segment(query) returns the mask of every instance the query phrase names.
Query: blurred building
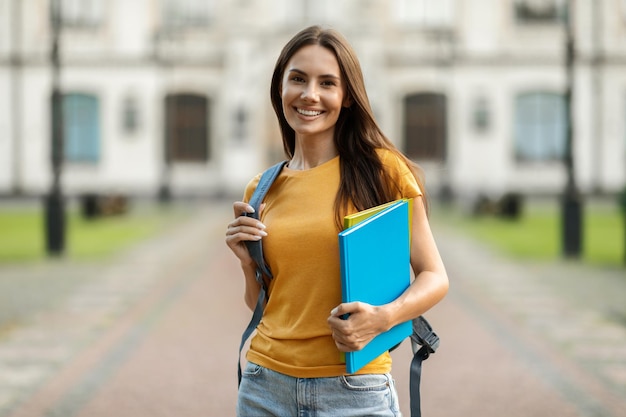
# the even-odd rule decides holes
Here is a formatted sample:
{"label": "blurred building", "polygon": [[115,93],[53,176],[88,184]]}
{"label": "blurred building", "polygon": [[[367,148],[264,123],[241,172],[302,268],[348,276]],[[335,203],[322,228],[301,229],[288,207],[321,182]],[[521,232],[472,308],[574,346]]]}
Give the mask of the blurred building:
{"label": "blurred building", "polygon": [[[565,151],[565,16],[568,2],[561,0],[235,0],[61,0],[62,31],[60,41],[65,143],[62,182],[65,193],[116,192],[147,195],[167,188],[173,195],[226,193],[239,195],[249,178],[282,156],[282,145],[269,98],[270,74],[281,47],[295,32],[316,22],[342,30],[359,53],[374,110],[385,133],[424,168],[432,194],[447,186],[457,195],[500,194],[509,191],[528,193],[558,193],[567,179],[562,159]],[[49,0],[0,0],[0,194],[38,195],[49,190],[51,179],[51,17]],[[614,192],[626,183],[626,0],[577,0],[573,15],[576,42],[574,106],[575,138],[574,152],[577,182],[584,192]]]}

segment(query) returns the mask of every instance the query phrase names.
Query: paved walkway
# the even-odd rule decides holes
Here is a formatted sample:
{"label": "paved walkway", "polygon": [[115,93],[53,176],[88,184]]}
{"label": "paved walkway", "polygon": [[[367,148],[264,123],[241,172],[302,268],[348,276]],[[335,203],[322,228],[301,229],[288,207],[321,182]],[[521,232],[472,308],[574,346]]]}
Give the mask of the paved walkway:
{"label": "paved walkway", "polygon": [[[63,262],[50,267],[0,268],[0,289],[7,290],[22,278],[46,273],[52,287],[56,278],[73,284],[55,292],[55,302],[12,329],[0,334],[0,417],[44,417],[233,416],[236,393],[236,356],[240,335],[250,316],[242,301],[243,285],[236,261],[222,241],[231,214],[230,203],[216,202],[198,210],[182,225],[166,235],[144,243],[109,263],[86,266]],[[506,417],[626,417],[626,270],[596,270],[573,263],[511,263],[469,240],[438,227],[434,230],[451,278],[451,293],[427,315],[442,339],[440,350],[425,363],[422,391],[424,417],[455,416]],[[410,350],[407,342],[395,352],[394,373],[406,416]],[[71,278],[88,273],[89,278],[79,285]]]}
{"label": "paved walkway", "polygon": [[626,315],[626,271],[596,269],[569,262],[537,263],[511,263],[483,247],[440,228],[435,231],[453,284],[450,295],[428,315],[443,341],[439,352],[425,363],[426,371],[424,393],[428,416],[615,416],[626,417],[626,324],[623,319]]}

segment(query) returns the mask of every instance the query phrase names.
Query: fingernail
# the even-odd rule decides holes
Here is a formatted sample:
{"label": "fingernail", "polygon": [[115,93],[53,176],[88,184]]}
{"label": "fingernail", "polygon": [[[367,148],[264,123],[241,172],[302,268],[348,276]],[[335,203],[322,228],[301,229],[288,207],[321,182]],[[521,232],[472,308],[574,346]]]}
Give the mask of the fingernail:
{"label": "fingernail", "polygon": [[267,232],[263,231],[262,229],[259,233],[263,236],[267,236]]}
{"label": "fingernail", "polygon": [[331,316],[335,316],[336,315],[338,311],[338,307],[337,307],[332,310],[331,311]]}
{"label": "fingernail", "polygon": [[263,223],[259,222],[257,225],[258,228],[262,230],[266,229],[266,227]]}
{"label": "fingernail", "polygon": [[255,210],[252,206],[248,205],[246,208],[246,212],[250,213],[254,213],[255,211]]}

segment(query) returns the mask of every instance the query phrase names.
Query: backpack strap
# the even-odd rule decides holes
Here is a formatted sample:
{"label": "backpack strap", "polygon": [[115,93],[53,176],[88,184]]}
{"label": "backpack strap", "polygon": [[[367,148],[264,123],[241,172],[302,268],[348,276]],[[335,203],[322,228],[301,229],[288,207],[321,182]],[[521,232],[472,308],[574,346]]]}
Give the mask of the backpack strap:
{"label": "backpack strap", "polygon": [[[241,366],[241,353],[247,340],[261,321],[268,292],[268,288],[264,276],[270,279],[273,277],[264,259],[261,240],[257,241],[246,241],[245,243],[251,256],[257,265],[255,273],[257,281],[261,286],[256,305],[251,319],[247,327],[243,333],[240,345],[238,359],[238,386],[241,382],[242,375]],[[269,189],[287,161],[282,161],[269,168],[262,174],[258,184],[254,191],[249,203],[254,209],[254,213],[245,213],[242,214],[259,220],[259,213],[261,204]]]}
{"label": "backpack strap", "polygon": [[437,334],[433,331],[431,326],[423,316],[420,316],[413,320],[413,333],[411,337],[412,350],[414,355],[410,366],[410,413],[411,417],[421,417],[421,404],[420,389],[422,362],[428,358],[431,354],[435,352],[439,345],[440,340]]}
{"label": "backpack strap", "polygon": [[[255,209],[254,213],[244,213],[244,215],[252,218],[259,219],[260,206],[271,186],[283,168],[287,161],[282,161],[269,168],[262,174],[258,184],[250,199],[249,204]],[[273,277],[269,268],[265,262],[262,249],[262,244],[261,239],[257,241],[246,241],[245,243],[251,256],[257,265],[257,273],[259,269],[263,274],[271,279]]]}

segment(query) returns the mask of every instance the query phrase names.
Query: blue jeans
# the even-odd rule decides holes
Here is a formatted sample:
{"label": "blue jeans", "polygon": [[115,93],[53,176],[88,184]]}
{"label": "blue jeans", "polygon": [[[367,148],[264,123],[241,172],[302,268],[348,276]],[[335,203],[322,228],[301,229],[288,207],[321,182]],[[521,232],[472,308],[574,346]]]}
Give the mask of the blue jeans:
{"label": "blue jeans", "polygon": [[238,396],[237,417],[263,417],[267,416],[286,417],[326,417],[401,416],[394,382],[389,374],[375,374],[318,378],[295,378],[268,369],[249,362],[244,369]]}

